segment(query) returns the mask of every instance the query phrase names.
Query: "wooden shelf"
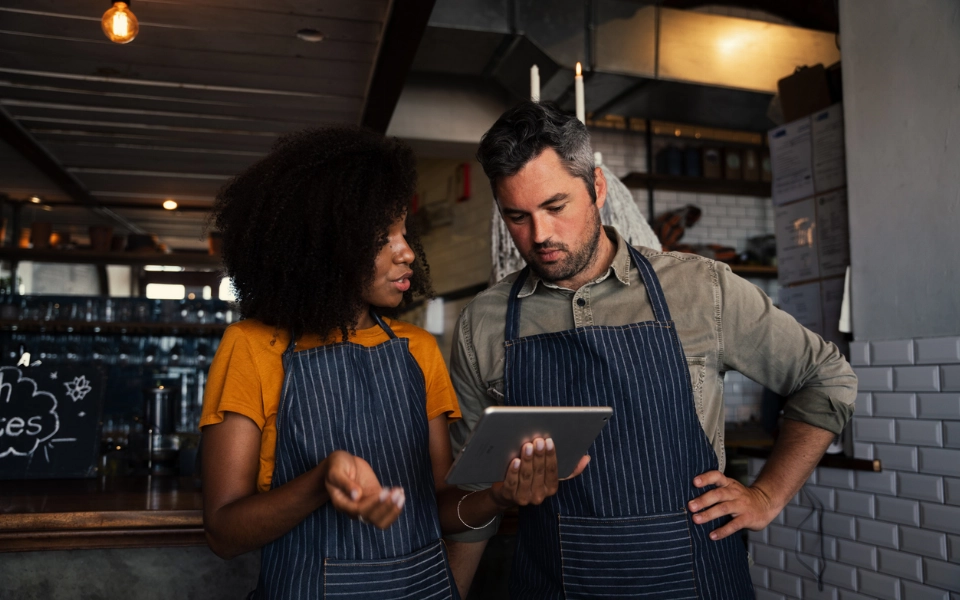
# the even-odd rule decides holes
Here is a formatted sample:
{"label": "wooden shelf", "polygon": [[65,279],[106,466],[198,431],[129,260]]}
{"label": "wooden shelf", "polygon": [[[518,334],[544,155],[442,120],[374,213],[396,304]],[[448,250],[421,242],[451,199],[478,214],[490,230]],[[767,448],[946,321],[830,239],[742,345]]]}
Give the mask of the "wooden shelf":
{"label": "wooden shelf", "polygon": [[620,180],[629,188],[636,189],[646,189],[650,186],[654,189],[685,192],[712,194],[766,197],[771,197],[771,182],[755,181],[712,179],[697,177],[676,176],[638,172],[631,172]]}
{"label": "wooden shelf", "polygon": [[[882,468],[881,461],[877,459],[872,460],[851,458],[841,455],[835,455],[825,454],[818,463],[818,467],[834,468],[861,471],[881,472]],[[767,447],[760,448],[754,447],[737,447],[736,452],[743,456],[766,459],[770,456],[771,449]]]}
{"label": "wooden shelf", "polygon": [[745,278],[778,278],[778,269],[774,266],[750,265],[729,265],[733,273]]}
{"label": "wooden shelf", "polygon": [[25,321],[5,319],[0,319],[0,331],[14,331],[24,333],[66,333],[89,334],[132,334],[169,335],[221,335],[229,324],[172,323],[134,322],[97,322],[75,321]]}
{"label": "wooden shelf", "polygon": [[164,265],[218,269],[222,267],[222,257],[198,253],[183,252],[166,254],[162,253],[108,252],[95,252],[87,250],[40,250],[4,247],[0,249],[0,260],[15,261],[28,261],[58,263],[72,263],[106,265]]}

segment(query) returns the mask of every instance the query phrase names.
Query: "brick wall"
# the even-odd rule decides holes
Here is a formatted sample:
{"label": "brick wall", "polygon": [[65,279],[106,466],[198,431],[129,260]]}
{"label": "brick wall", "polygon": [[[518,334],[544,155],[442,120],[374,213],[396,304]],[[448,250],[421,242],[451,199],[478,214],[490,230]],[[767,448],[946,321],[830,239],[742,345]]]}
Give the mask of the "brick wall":
{"label": "brick wall", "polygon": [[[757,565],[751,568],[759,599],[827,598],[843,600],[873,598],[904,600],[960,600],[960,337],[851,343],[851,359],[860,381],[853,429],[856,458],[880,459],[883,470],[879,473],[818,468],[804,489],[823,503],[822,540],[825,550],[824,592],[817,591],[814,575],[802,564],[816,565],[820,540],[815,519],[809,518],[811,502],[800,494],[764,532],[750,532],[750,548]],[[750,474],[755,477],[764,461],[751,460]]]}

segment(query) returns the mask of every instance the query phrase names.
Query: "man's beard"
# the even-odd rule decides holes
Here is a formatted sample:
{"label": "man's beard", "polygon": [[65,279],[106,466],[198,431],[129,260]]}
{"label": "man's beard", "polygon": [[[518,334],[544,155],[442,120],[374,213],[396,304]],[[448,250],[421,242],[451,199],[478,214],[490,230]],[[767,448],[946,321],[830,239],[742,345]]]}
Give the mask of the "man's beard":
{"label": "man's beard", "polygon": [[[550,242],[534,245],[529,256],[524,257],[531,270],[544,281],[553,282],[569,280],[585,269],[591,262],[596,254],[602,229],[599,217],[599,211],[594,211],[594,227],[592,236],[586,243],[575,251],[571,253],[565,244]],[[565,257],[558,262],[548,265],[544,265],[537,262],[537,252],[545,249],[553,249],[562,251],[566,253]]]}

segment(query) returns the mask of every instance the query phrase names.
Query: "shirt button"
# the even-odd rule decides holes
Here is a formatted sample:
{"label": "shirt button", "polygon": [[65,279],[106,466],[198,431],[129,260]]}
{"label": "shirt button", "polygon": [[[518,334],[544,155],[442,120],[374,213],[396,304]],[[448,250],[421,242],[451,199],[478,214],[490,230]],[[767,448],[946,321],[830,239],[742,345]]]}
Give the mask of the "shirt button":
{"label": "shirt button", "polygon": [[577,305],[581,307],[585,306],[586,302],[584,299],[584,298],[581,297],[576,300]]}

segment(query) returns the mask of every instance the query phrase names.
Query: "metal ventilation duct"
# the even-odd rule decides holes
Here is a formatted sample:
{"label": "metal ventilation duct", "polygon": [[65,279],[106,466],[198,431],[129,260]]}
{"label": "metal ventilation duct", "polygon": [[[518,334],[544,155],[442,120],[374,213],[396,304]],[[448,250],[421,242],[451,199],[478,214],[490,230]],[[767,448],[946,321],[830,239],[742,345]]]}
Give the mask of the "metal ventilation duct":
{"label": "metal ventilation duct", "polygon": [[541,75],[541,97],[572,110],[573,67],[578,60],[586,66],[587,111],[599,115],[608,114],[690,122],[710,126],[763,131],[773,124],[764,116],[777,81],[801,65],[820,63],[827,65],[840,60],[834,34],[755,20],[663,8],[631,0],[550,0],[438,0],[413,69],[421,73],[452,74],[493,78],[519,100],[529,94],[529,66],[538,64]]}

